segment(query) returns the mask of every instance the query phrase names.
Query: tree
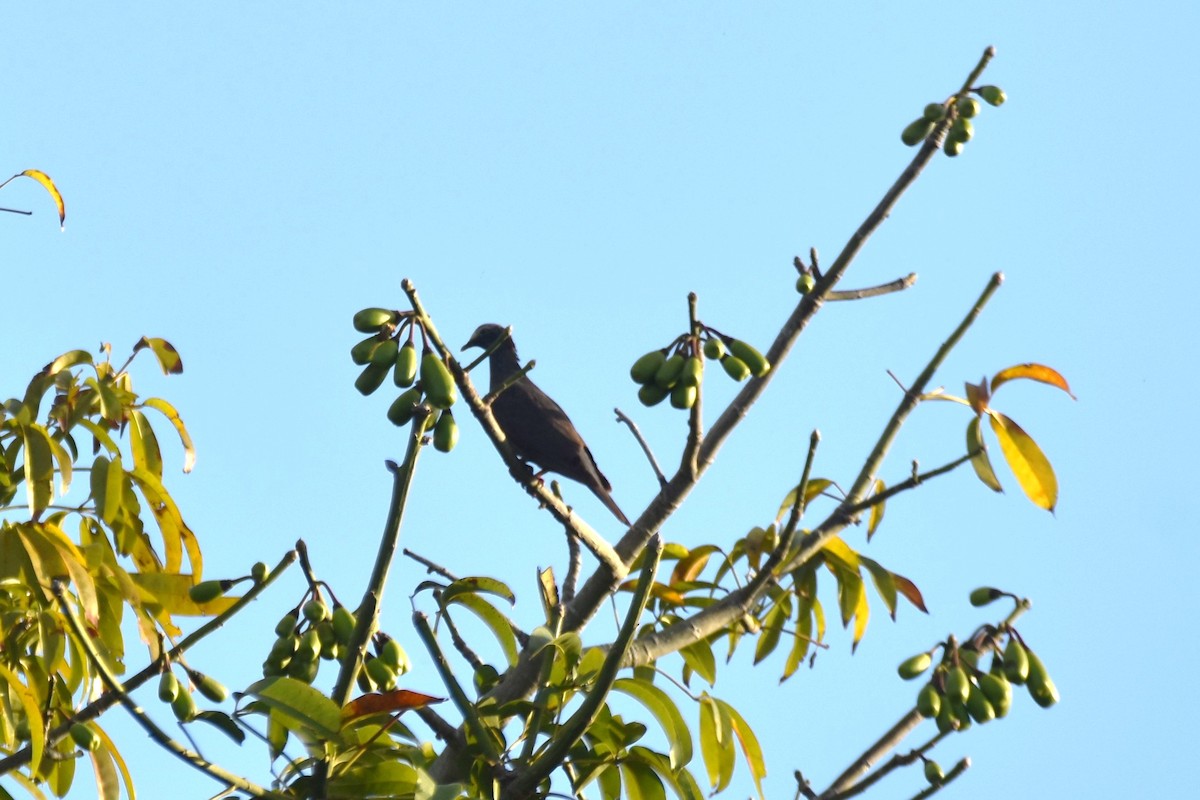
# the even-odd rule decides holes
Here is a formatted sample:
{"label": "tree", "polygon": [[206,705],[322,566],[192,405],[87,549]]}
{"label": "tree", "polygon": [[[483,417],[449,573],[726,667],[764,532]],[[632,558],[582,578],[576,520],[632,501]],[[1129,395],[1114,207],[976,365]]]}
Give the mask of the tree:
{"label": "tree", "polygon": [[[38,796],[43,783],[59,796],[71,788],[78,752],[91,758],[104,798],[133,790],[119,750],[98,721],[120,703],[162,748],[236,792],[263,797],[528,797],[568,791],[603,797],[695,797],[727,787],[740,759],[758,784],[765,771],[765,754],[748,719],[716,691],[716,646],[734,656],[742,642],[752,640],[756,664],[786,644],[785,680],[826,643],[823,592],[832,579],[838,617],[856,645],[865,635],[873,593],[892,616],[902,600],[924,609],[918,585],[853,548],[841,534],[865,520],[868,540],[880,527],[887,500],[967,464],[993,490],[1000,486],[983,437],[984,416],[1019,484],[1033,503],[1052,510],[1058,487],[1049,462],[1028,433],[991,405],[998,387],[1019,377],[1070,390],[1054,369],[1033,363],[1005,369],[954,398],[931,387],[934,374],[1003,281],[997,273],[909,386],[856,477],[844,488],[814,472],[821,437],[814,431],[797,480],[768,521],[737,540],[689,547],[662,541],[658,532],[703,476],[825,302],[859,300],[908,288],[916,276],[861,290],[836,289],[864,243],[939,151],[956,157],[970,139],[980,104],[1001,105],[1004,94],[978,81],[993,54],[990,48],[960,88],[904,129],[901,139],[917,149],[914,159],[832,263],[822,268],[815,250],[795,260],[797,305],[765,352],[701,319],[695,294],[683,330],[669,342],[633,343],[633,377],[643,404],[669,403],[686,416],[686,436],[673,474],[660,474],[661,491],[618,542],[609,543],[539,480],[511,448],[490,409],[505,386],[484,397],[451,352],[411,282],[403,283],[407,309],[365,308],[353,320],[363,338],[350,353],[363,370],[355,386],[370,395],[392,378],[399,392],[387,418],[407,430],[405,458],[391,465],[395,488],[368,589],[358,603],[343,603],[318,576],[301,541],[273,569],[261,562],[240,579],[205,579],[200,544],[164,484],[158,433],[164,420],[182,441],[188,468],[194,451],[186,426],[171,403],[135,393],[131,369],[137,354],[148,350],[166,375],[182,372],[182,360],[166,339],[143,337],[125,362],[75,349],[49,362],[0,416],[0,500],[7,514],[0,528],[0,678],[0,770]],[[513,590],[493,577],[456,577],[448,567],[425,562],[432,577],[417,587],[412,629],[433,658],[437,674],[406,677],[405,685],[438,686],[436,695],[397,687],[409,668],[397,623],[382,631],[381,602],[419,460],[428,444],[450,453],[459,437],[455,406],[471,411],[517,483],[563,526],[573,558],[561,581],[548,569],[539,576],[542,618],[528,630],[508,610]],[[1057,702],[1057,689],[1013,625],[1029,606],[1017,595],[983,586],[969,598],[977,607],[1008,599],[1013,607],[960,637],[950,636],[900,664],[901,678],[929,676],[915,695],[913,709],[865,750],[833,784],[818,794],[798,776],[800,794],[833,798],[857,795],[900,767],[923,762],[931,793],[963,773],[965,761],[944,772],[929,756],[944,737],[1007,714],[1015,685],[1024,685],[1039,706]],[[229,699],[224,685],[187,663],[187,650],[263,594],[296,561],[307,578],[307,590],[280,619],[273,644],[263,644],[263,678],[238,692],[234,711],[198,710],[195,693],[216,706]],[[962,456],[888,486],[878,477],[895,436],[924,401],[957,402],[970,411]],[[151,681],[180,723],[207,722],[240,743],[256,732],[280,769],[271,788],[209,762],[174,737],[131,694]],[[743,388],[706,428],[704,392],[716,364]],[[481,620],[503,654],[503,663],[488,663],[458,625],[463,611]],[[119,623],[127,611],[149,649],[145,668],[125,677],[126,644]],[[615,595],[622,604],[620,632],[610,641],[589,626],[601,606]],[[885,758],[928,717],[938,732],[910,753]],[[89,475],[80,502],[67,502],[77,471]],[[190,614],[211,619],[186,635],[175,619]],[[313,686],[325,662],[337,676],[328,692]],[[649,726],[661,729],[665,748],[642,743]],[[683,656],[678,676],[660,662],[674,652]],[[597,563],[584,578],[584,549]],[[409,710],[433,733],[418,734]]]}

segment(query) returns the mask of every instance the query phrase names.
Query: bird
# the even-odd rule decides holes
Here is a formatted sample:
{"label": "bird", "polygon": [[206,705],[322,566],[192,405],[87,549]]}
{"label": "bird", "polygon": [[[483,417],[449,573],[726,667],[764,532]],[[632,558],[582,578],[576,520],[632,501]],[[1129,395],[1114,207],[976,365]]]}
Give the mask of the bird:
{"label": "bird", "polygon": [[[523,375],[493,399],[491,407],[494,418],[517,456],[525,462],[535,464],[540,468],[539,476],[547,472],[553,472],[585,485],[626,527],[631,524],[611,496],[612,485],[600,471],[592,454],[562,408],[527,377]],[[480,347],[486,350],[501,342],[489,356],[490,391],[494,392],[521,369],[515,344],[504,327],[491,323],[479,325],[463,348]]]}

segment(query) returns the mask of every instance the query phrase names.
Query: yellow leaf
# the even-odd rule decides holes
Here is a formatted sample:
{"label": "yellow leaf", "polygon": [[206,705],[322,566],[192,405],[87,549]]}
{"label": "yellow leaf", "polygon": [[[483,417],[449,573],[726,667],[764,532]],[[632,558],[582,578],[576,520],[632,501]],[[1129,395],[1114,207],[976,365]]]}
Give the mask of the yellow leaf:
{"label": "yellow leaf", "polygon": [[1018,424],[999,412],[990,412],[989,417],[992,428],[999,440],[1003,454],[1023,490],[1034,504],[1052,512],[1057,502],[1057,481],[1050,463],[1036,443]]}
{"label": "yellow leaf", "polygon": [[827,554],[835,557],[839,561],[848,569],[857,573],[860,563],[858,553],[848,546],[840,536],[832,536],[824,543],[823,548]]}
{"label": "yellow leaf", "polygon": [[0,678],[8,684],[10,696],[15,696],[22,707],[28,721],[31,751],[30,774],[36,774],[40,767],[45,746],[45,726],[37,697],[31,689],[21,681],[17,674],[0,664]]}
{"label": "yellow leaf", "polygon": [[[874,504],[871,508],[869,516],[867,534],[867,540],[870,541],[881,522],[884,516],[886,501]],[[878,495],[882,493],[886,490],[886,483],[881,479],[876,479],[873,489],[873,495]]]}
{"label": "yellow leaf", "polygon": [[1055,370],[1047,366],[1035,363],[1028,363],[1010,367],[1000,371],[992,379],[992,393],[1002,384],[1013,379],[1028,379],[1048,384],[1061,389],[1074,399],[1076,399],[1070,390],[1066,379]]}
{"label": "yellow leaf", "polygon": [[61,194],[50,177],[45,173],[39,170],[33,169],[29,169],[18,174],[31,178],[41,184],[50,193],[56,204],[57,209],[60,221],[60,228],[65,227],[65,204]]}
{"label": "yellow leaf", "polygon": [[994,472],[988,456],[986,446],[981,433],[979,417],[974,417],[969,424],[967,431],[967,445],[968,453],[972,453],[971,458],[971,464],[978,478],[987,486],[997,492],[1003,492],[1003,488]]}
{"label": "yellow leaf", "polygon": [[185,461],[183,469],[185,473],[190,472],[194,466],[196,457],[195,450],[190,437],[182,420],[175,408],[168,402],[159,398],[149,398],[143,401],[143,405],[155,409],[164,415],[176,430],[185,452]]}

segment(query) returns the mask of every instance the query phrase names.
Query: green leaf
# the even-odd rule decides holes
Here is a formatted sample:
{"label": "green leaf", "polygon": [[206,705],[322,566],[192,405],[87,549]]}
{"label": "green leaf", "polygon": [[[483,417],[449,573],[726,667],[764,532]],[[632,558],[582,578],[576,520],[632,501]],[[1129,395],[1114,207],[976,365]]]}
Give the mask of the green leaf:
{"label": "green leaf", "polygon": [[762,750],[755,734],[746,721],[734,707],[719,699],[714,699],[723,714],[730,720],[732,729],[737,738],[754,780],[760,798],[764,797],[762,785],[762,779],[766,777],[767,772]]}
{"label": "green leaf", "polygon": [[341,725],[340,709],[322,693],[308,685],[289,677],[274,677],[261,680],[248,687],[244,693],[262,701],[272,709],[272,718],[277,717],[284,726],[295,732],[309,734],[325,741],[334,739],[337,735]]}
{"label": "green leaf", "polygon": [[332,775],[328,782],[328,796],[349,798],[394,797],[412,796],[415,792],[418,779],[418,771],[408,764],[392,760],[364,764],[360,762],[346,772]]}
{"label": "green leaf", "polygon": [[625,796],[628,800],[665,800],[666,794],[662,782],[649,766],[635,761],[625,760],[620,765],[620,769],[624,778]]}
{"label": "green leaf", "polygon": [[668,757],[640,745],[630,748],[629,761],[643,763],[652,769],[672,791],[675,795],[683,800],[704,800],[704,796],[689,772],[685,769],[673,767]]}
{"label": "green leaf", "polygon": [[716,670],[716,664],[711,645],[707,640],[700,640],[680,649],[679,652],[686,665],[707,682],[711,686],[715,684]]}
{"label": "green leaf", "polygon": [[31,516],[36,517],[48,507],[53,497],[54,456],[49,437],[44,428],[38,425],[32,424],[22,426],[24,476]]}
{"label": "green leaf", "polygon": [[997,492],[1003,492],[1003,488],[998,479],[991,464],[982,435],[979,417],[974,417],[967,426],[967,453],[975,453],[971,457],[971,464],[979,480],[987,486]]}
{"label": "green leaf", "polygon": [[185,452],[185,460],[183,470],[186,474],[193,469],[196,458],[195,449],[189,434],[179,414],[171,404],[159,398],[149,398],[143,401],[144,406],[155,409],[164,415],[175,429],[180,439]]}
{"label": "green leaf", "polygon": [[897,595],[896,583],[892,573],[873,560],[860,555],[861,564],[867,568],[873,583],[892,619],[896,619]]}
{"label": "green leaf", "polygon": [[511,603],[515,603],[515,595],[506,584],[496,579],[485,577],[468,577],[456,580],[443,590],[441,596],[441,602],[443,606],[451,602],[459,595],[466,593],[486,593],[501,597],[507,600]]}
{"label": "green leaf", "polygon": [[[820,478],[813,478],[808,481],[802,503],[802,510],[807,507],[809,503],[832,485],[832,480]],[[781,503],[775,520],[778,525],[791,511],[796,502],[797,494],[801,487],[797,486],[791,489]]]}
{"label": "green leaf", "polygon": [[99,800],[120,800],[120,783],[116,768],[113,762],[113,756],[102,744],[101,748],[88,753],[92,763],[94,776]]}
{"label": "green leaf", "polygon": [[511,621],[480,595],[472,593],[460,592],[446,600],[446,594],[442,596],[444,608],[452,603],[460,605],[474,613],[489,629],[496,638],[510,667],[518,662],[518,649]]}
{"label": "green leaf", "polygon": [[153,475],[161,481],[162,475],[162,465],[161,450],[152,427],[142,412],[133,408],[129,413],[130,429],[130,443],[135,466]]}
{"label": "green leaf", "polygon": [[242,744],[245,739],[245,732],[227,713],[211,710],[197,712],[195,719],[203,721],[215,727],[238,744]]}
{"label": "green leaf", "polygon": [[735,756],[730,717],[714,698],[705,693],[700,697],[700,723],[699,727],[702,757],[704,761],[710,786],[718,792],[724,790],[731,780],[734,764]]}
{"label": "green leaf", "polygon": [[1052,466],[1034,440],[1011,419],[997,412],[991,412],[989,416],[991,427],[999,439],[1002,453],[1024,492],[1034,504],[1052,512],[1057,502],[1057,482]]}
{"label": "green leaf", "polygon": [[676,704],[663,690],[646,681],[630,678],[620,678],[614,682],[612,689],[628,695],[639,701],[655,718],[663,730],[670,745],[669,756],[672,769],[678,769],[689,763],[693,755],[691,734]]}
{"label": "green leaf", "polygon": [[790,595],[783,595],[766,613],[755,650],[754,664],[758,664],[773,652],[777,645],[782,632],[783,626],[791,616],[791,610]]}

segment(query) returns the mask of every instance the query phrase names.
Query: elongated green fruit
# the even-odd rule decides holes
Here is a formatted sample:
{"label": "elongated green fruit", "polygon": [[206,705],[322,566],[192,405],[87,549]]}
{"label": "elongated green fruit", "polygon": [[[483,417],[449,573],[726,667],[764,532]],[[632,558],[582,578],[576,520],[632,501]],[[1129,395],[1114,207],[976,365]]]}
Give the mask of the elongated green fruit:
{"label": "elongated green fruit", "polygon": [[190,693],[186,691],[180,691],[171,704],[173,713],[180,722],[189,722],[195,717],[196,709],[194,701]]}
{"label": "elongated green fruit", "polygon": [[1013,636],[1006,647],[1004,654],[1004,667],[1005,675],[1012,684],[1023,685],[1029,677],[1030,671],[1030,661],[1026,650],[1017,639]]}
{"label": "elongated green fruit", "polygon": [[944,773],[941,767],[936,761],[929,760],[924,763],[924,774],[928,782],[932,785],[936,786],[941,784],[944,780]]}
{"label": "elongated green fruit", "polygon": [[997,589],[990,587],[979,587],[970,593],[969,599],[972,606],[980,607],[985,606],[999,597],[1003,596],[1003,592]]}
{"label": "elongated green fruit", "polygon": [[448,453],[455,447],[459,436],[459,430],[451,412],[447,408],[440,416],[435,426],[433,436],[434,448],[441,452]]}
{"label": "elongated green fruit", "polygon": [[228,691],[226,687],[214,678],[210,676],[196,672],[192,676],[198,690],[205,697],[211,701],[218,703],[223,702],[228,696]]}
{"label": "elongated green fruit", "polygon": [[409,665],[409,661],[407,656],[400,645],[394,638],[388,637],[379,650],[379,657],[397,673],[402,674],[408,671]]}
{"label": "elongated green fruit", "polygon": [[390,691],[395,688],[397,679],[396,672],[385,662],[380,658],[370,658],[366,663],[365,667],[368,674],[372,681],[385,691]]}
{"label": "elongated green fruit", "polygon": [[729,342],[729,348],[731,353],[745,363],[754,377],[763,377],[770,369],[770,363],[757,349],[742,340],[734,339]]}
{"label": "elongated green fruit", "polygon": [[697,387],[686,385],[680,382],[671,391],[670,400],[672,406],[678,409],[690,409],[695,403],[698,393]]}
{"label": "elongated green fruit", "polygon": [[393,379],[396,386],[404,388],[412,385],[416,377],[418,365],[418,358],[415,346],[411,341],[405,343],[399,350],[396,357]]}
{"label": "elongated green fruit", "polygon": [[998,718],[1006,716],[1011,705],[1013,693],[1010,683],[1002,677],[991,673],[987,673],[978,677],[979,687],[992,705]]}
{"label": "elongated green fruit", "polygon": [[706,357],[711,360],[716,360],[721,358],[725,352],[725,348],[723,343],[719,338],[711,337],[705,340],[703,349]]}
{"label": "elongated green fruit", "polygon": [[654,383],[648,383],[640,388],[638,392],[639,401],[644,405],[650,407],[660,403],[669,395],[669,390],[661,387]]}
{"label": "elongated green fruit", "polygon": [[374,307],[362,309],[353,315],[353,327],[360,332],[377,332],[386,324],[394,324],[400,315],[395,311]]}
{"label": "elongated green fruit", "polygon": [[179,692],[180,687],[177,677],[171,670],[167,670],[161,675],[158,687],[158,695],[160,700],[166,703],[171,703],[175,698]]}
{"label": "elongated green fruit", "polygon": [[964,142],[954,138],[947,136],[943,146],[943,152],[949,157],[958,157],[964,148]]}
{"label": "elongated green fruit", "polygon": [[390,338],[381,341],[379,345],[371,352],[370,363],[391,368],[396,361],[399,349],[399,343],[394,339]]}
{"label": "elongated green fruit", "polygon": [[431,350],[424,353],[422,357],[420,370],[422,386],[431,405],[444,409],[450,408],[456,400],[456,388],[449,370],[435,352]]}
{"label": "elongated green fruit", "polygon": [[902,141],[905,145],[914,146],[920,143],[926,139],[932,131],[935,123],[923,117],[908,124],[903,130],[901,135]]}
{"label": "elongated green fruit", "polygon": [[387,365],[369,363],[363,370],[355,381],[355,388],[364,396],[369,395],[378,389],[386,378],[391,368]]}
{"label": "elongated green fruit", "polygon": [[311,684],[315,679],[318,673],[320,662],[315,656],[311,661],[300,661],[294,660],[289,663],[286,672],[288,676],[307,684]]}
{"label": "elongated green fruit", "polygon": [[255,563],[252,567],[251,572],[251,576],[256,584],[261,583],[269,576],[269,567],[265,563],[260,561]]}
{"label": "elongated green fruit", "polygon": [[206,580],[198,583],[189,588],[189,598],[194,602],[198,604],[202,604],[210,602],[221,596],[228,588],[222,580]]}
{"label": "elongated green fruit", "polygon": [[693,387],[698,387],[701,381],[703,369],[703,362],[701,358],[694,356],[686,358],[683,369],[679,377],[679,384],[684,386]]}
{"label": "elongated green fruit", "polygon": [[86,724],[80,723],[74,723],[69,730],[69,734],[76,745],[85,750],[94,751],[98,749],[101,743],[99,737]]}
{"label": "elongated green fruit", "polygon": [[972,685],[966,703],[966,708],[974,721],[983,724],[991,721],[997,717],[996,712],[984,693],[978,686]]}
{"label": "elongated green fruit", "polygon": [[955,105],[957,111],[960,116],[964,118],[974,118],[979,112],[981,107],[975,99],[968,96],[964,96],[957,99]]}
{"label": "elongated green fruit", "polygon": [[941,707],[941,697],[937,689],[932,683],[927,683],[919,693],[917,699],[917,708],[920,714],[926,718],[933,718],[937,717]]}
{"label": "elongated green fruit", "polygon": [[422,393],[420,388],[414,387],[403,392],[388,408],[387,417],[392,423],[398,426],[406,425],[413,417],[415,410],[421,399]]}
{"label": "elongated green fruit", "polygon": [[277,624],[274,631],[278,637],[283,637],[290,636],[295,630],[297,626],[299,617],[297,611],[291,611],[283,616]]}
{"label": "elongated green fruit", "polygon": [[1006,94],[1001,88],[993,85],[980,86],[977,92],[989,105],[996,106],[1002,105],[1006,99]]}
{"label": "elongated green fruit", "polygon": [[630,370],[630,376],[634,382],[643,385],[648,384],[653,381],[658,370],[666,360],[666,354],[661,350],[654,350],[642,356],[636,360]]}
{"label": "elongated green fruit", "polygon": [[945,117],[946,113],[946,107],[941,103],[928,103],[923,110],[923,118],[928,121],[933,122],[939,121]]}
{"label": "elongated green fruit", "polygon": [[1057,703],[1059,699],[1059,693],[1040,658],[1031,651],[1026,651],[1029,664],[1027,686],[1031,696],[1040,707],[1047,708]]}
{"label": "elongated green fruit", "polygon": [[968,677],[965,671],[960,667],[952,667],[946,675],[945,685],[947,698],[957,701],[961,703],[965,703],[969,695],[971,685]]}
{"label": "elongated green fruit", "polygon": [[350,641],[356,623],[356,619],[353,613],[346,606],[338,606],[333,613],[332,624],[336,642],[343,645],[348,645]]}
{"label": "elongated green fruit", "polygon": [[375,334],[357,343],[352,347],[350,352],[352,360],[355,364],[364,365],[371,363],[371,356],[375,349],[384,341]]}
{"label": "elongated green fruit", "polygon": [[306,620],[313,623],[317,623],[329,617],[330,613],[329,608],[325,602],[314,597],[303,604],[302,613]]}
{"label": "elongated green fruit", "polygon": [[751,373],[750,369],[744,361],[734,355],[728,355],[721,359],[721,363],[723,368],[728,375],[736,381],[743,381],[747,379]]}
{"label": "elongated green fruit", "polygon": [[905,660],[899,665],[898,670],[900,677],[906,680],[910,680],[924,673],[930,666],[932,662],[932,658],[929,653],[920,653]]}
{"label": "elongated green fruit", "polygon": [[952,139],[964,143],[969,141],[973,138],[974,130],[973,124],[969,120],[964,117],[959,117],[953,123],[948,134],[948,139]]}
{"label": "elongated green fruit", "polygon": [[657,371],[654,377],[654,383],[661,388],[668,389],[673,387],[678,381],[685,364],[685,359],[682,354],[676,353],[668,358]]}

